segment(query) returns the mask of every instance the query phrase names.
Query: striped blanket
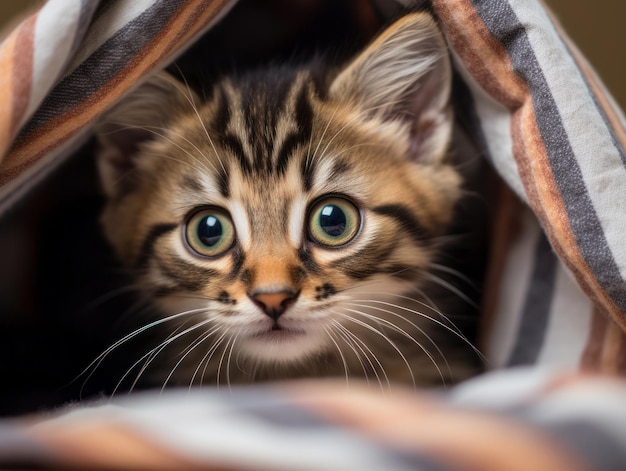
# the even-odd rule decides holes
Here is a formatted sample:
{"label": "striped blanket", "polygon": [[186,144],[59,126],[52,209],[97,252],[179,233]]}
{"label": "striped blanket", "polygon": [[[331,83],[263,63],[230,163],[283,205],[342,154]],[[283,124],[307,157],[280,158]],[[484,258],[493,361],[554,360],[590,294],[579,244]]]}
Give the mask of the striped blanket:
{"label": "striped blanket", "polygon": [[[566,470],[619,470],[626,461],[626,383],[618,376],[626,370],[626,245],[622,243],[626,214],[620,206],[626,199],[626,120],[592,70],[539,0],[361,0],[349,2],[358,17],[372,13],[389,18],[405,7],[426,6],[434,12],[449,43],[456,70],[470,91],[472,117],[478,140],[484,144],[484,154],[501,178],[483,315],[482,348],[493,371],[445,393],[398,392],[391,396],[328,382],[279,385],[228,391],[205,390],[137,396],[104,404],[81,405],[54,414],[0,422],[0,467],[24,466],[120,469],[261,469]],[[0,46],[0,215],[16,207],[30,191],[89,139],[93,121],[147,75],[170,64],[230,12],[235,0],[51,0],[11,32]],[[258,2],[296,14],[307,2]]]}

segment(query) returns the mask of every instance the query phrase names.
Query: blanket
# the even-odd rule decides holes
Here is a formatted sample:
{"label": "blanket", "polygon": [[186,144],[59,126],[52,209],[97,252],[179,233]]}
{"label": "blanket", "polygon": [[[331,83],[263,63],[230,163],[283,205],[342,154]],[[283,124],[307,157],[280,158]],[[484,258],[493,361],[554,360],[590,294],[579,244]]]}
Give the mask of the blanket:
{"label": "blanket", "polygon": [[[134,469],[528,469],[622,469],[625,431],[624,382],[617,377],[626,370],[626,247],[621,242],[626,215],[619,205],[626,193],[625,119],[597,76],[539,0],[454,0],[410,1],[378,0],[354,3],[356,15],[366,3],[379,15],[390,19],[404,8],[431,8],[448,40],[455,69],[470,92],[472,125],[484,154],[503,182],[497,189],[498,210],[493,219],[493,243],[483,316],[482,348],[494,372],[445,393],[401,393],[393,397],[334,383],[290,384],[225,392],[212,390],[145,395],[102,405],[80,405],[55,417],[36,416],[0,424],[0,465]],[[167,66],[229,13],[234,0],[196,0],[80,1],[51,0],[12,31],[0,46],[0,214],[16,208],[26,195],[86,142],[96,119],[151,73]]]}
{"label": "blanket", "polygon": [[510,369],[467,382],[450,393],[436,395],[395,390],[393,394],[381,394],[363,385],[328,382],[307,382],[221,391],[213,389],[178,390],[140,395],[99,404],[85,405],[51,416],[0,422],[0,469],[33,469],[277,470],[503,471],[541,470],[560,471],[620,471],[626,459],[626,411],[622,405],[626,387],[623,381],[532,369]]}

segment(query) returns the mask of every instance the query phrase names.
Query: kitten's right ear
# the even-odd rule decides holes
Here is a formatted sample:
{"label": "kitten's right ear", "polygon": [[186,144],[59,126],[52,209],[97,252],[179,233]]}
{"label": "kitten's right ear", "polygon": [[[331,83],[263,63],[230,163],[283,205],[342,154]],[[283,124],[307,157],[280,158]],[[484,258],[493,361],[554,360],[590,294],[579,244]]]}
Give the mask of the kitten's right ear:
{"label": "kitten's right ear", "polygon": [[452,124],[450,97],[452,71],[446,43],[434,19],[429,13],[410,13],[391,25],[351,62],[339,74],[330,86],[329,94],[333,98],[358,110],[365,119],[402,122],[408,127],[408,159],[424,163],[440,162],[445,156],[450,139]]}
{"label": "kitten's right ear", "polygon": [[136,170],[138,166],[149,164],[145,162],[141,162],[139,158],[142,145],[165,134],[169,124],[178,113],[191,107],[193,103],[198,103],[197,98],[189,89],[165,72],[161,72],[140,85],[104,115],[101,121],[96,125],[95,132],[99,145],[97,156],[100,176],[105,194],[109,197],[116,197],[131,191],[138,177]]}

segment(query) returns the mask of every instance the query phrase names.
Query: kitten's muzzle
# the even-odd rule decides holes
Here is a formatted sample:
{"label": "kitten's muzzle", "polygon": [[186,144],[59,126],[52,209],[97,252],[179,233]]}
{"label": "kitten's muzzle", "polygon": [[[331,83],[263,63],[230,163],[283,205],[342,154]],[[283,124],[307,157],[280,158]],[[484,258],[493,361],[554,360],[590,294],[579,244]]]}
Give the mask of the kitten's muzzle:
{"label": "kitten's muzzle", "polygon": [[266,292],[253,293],[248,295],[253,302],[267,315],[276,321],[297,299],[300,293],[287,290],[282,291]]}

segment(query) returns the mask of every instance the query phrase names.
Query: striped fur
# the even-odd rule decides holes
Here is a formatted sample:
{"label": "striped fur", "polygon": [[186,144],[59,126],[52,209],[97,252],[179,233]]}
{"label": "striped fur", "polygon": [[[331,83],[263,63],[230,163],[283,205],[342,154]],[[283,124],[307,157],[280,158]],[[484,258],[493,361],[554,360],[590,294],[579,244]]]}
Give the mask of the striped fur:
{"label": "striped fur", "polygon": [[[451,114],[448,102],[451,77],[444,43],[430,15],[412,14],[398,21],[344,68],[322,80],[313,69],[283,67],[222,79],[204,102],[183,84],[161,73],[122,102],[99,127],[101,173],[109,202],[102,217],[106,234],[125,264],[139,271],[145,294],[155,298],[156,310],[175,319],[163,329],[166,346],[181,331],[187,333],[172,345],[189,353],[185,366],[171,365],[174,381],[191,383],[202,375],[205,381],[239,381],[307,375],[364,375],[384,381],[435,383],[465,377],[478,362],[469,343],[446,316],[463,312],[438,312],[453,305],[429,281],[436,277],[431,267],[460,196],[460,177],[446,161],[451,129]],[[308,227],[315,204],[326,197],[354,203],[361,221],[353,239],[333,249],[315,242]],[[213,206],[228,214],[237,233],[233,246],[219,257],[199,256],[185,237],[185,226],[196,211]],[[256,295],[271,296],[289,293],[294,302],[277,320],[259,308]],[[396,58],[417,65],[407,73],[392,67]]]}

